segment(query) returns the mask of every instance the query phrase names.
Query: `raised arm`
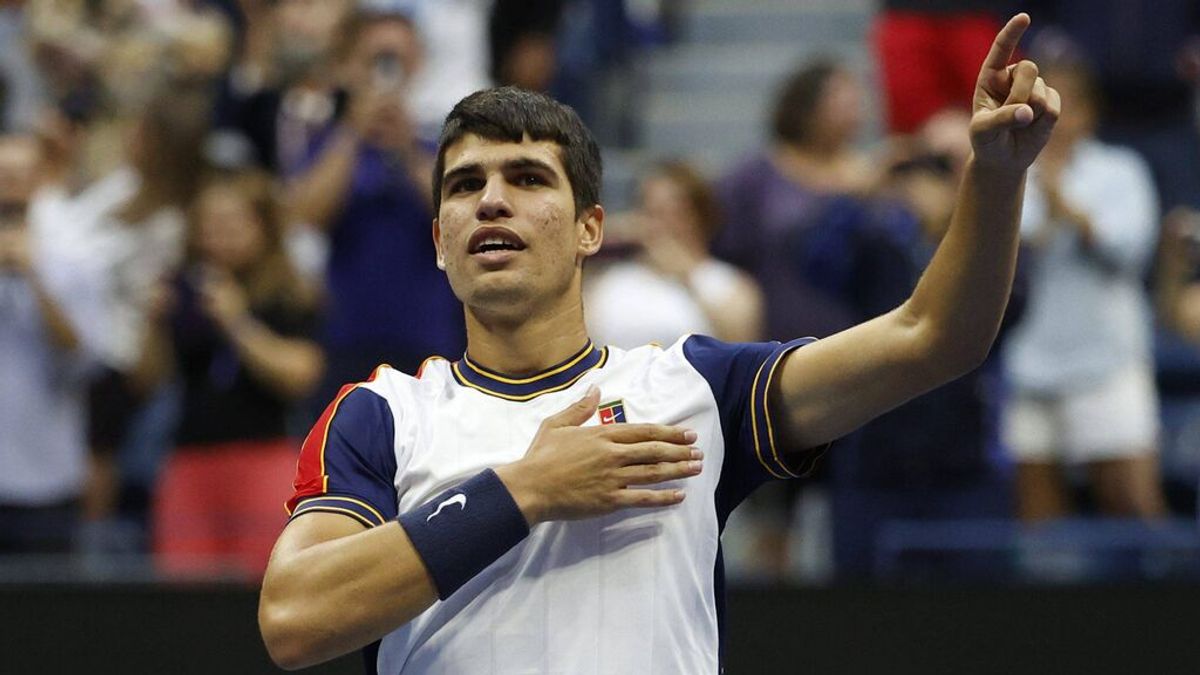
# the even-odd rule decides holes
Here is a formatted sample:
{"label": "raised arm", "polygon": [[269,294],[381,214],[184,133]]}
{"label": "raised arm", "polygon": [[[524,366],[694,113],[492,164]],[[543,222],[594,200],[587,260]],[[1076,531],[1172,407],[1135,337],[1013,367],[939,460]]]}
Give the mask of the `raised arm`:
{"label": "raised arm", "polygon": [[970,130],[973,154],[965,172],[951,226],[910,298],[895,310],[789,354],[776,381],[771,383],[770,400],[779,414],[788,446],[796,451],[818,446],[845,434],[877,416],[978,366],[986,357],[997,332],[1010,293],[1018,246],[1018,225],[1026,171],[1048,139],[1060,111],[1059,95],[1039,78],[1036,65],[1029,61],[1007,65],[1031,19],[1019,13],[1001,30],[981,68],[975,92]]}

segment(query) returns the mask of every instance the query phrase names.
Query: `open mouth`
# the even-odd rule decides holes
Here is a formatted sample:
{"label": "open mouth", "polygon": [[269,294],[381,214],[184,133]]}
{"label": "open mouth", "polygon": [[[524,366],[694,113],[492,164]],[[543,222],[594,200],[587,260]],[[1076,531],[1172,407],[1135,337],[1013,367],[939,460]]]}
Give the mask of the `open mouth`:
{"label": "open mouth", "polygon": [[521,238],[514,233],[504,228],[482,228],[472,235],[468,249],[470,254],[485,254],[504,251],[520,251],[525,249],[525,245]]}

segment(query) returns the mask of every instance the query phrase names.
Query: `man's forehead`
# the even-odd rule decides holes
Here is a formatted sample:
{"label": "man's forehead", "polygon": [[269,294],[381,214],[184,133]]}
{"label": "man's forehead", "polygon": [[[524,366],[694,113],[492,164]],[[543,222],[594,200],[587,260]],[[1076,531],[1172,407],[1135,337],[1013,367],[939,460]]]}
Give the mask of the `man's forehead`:
{"label": "man's forehead", "polygon": [[472,165],[480,165],[486,169],[501,166],[508,162],[519,159],[533,159],[540,160],[552,167],[557,173],[565,175],[561,157],[561,146],[552,140],[533,140],[527,135],[519,142],[486,138],[469,132],[448,147],[445,152],[445,160],[444,175],[460,167]]}

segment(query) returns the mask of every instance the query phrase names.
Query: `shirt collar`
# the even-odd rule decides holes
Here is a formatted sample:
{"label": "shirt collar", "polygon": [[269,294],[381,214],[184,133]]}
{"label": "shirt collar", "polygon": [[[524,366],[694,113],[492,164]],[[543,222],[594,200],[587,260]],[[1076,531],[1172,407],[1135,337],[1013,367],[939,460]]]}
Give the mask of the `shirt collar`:
{"label": "shirt collar", "polygon": [[537,374],[519,378],[505,375],[488,369],[472,361],[464,354],[463,358],[453,363],[451,367],[454,378],[460,385],[478,390],[486,394],[513,401],[527,401],[540,395],[568,388],[589,371],[603,366],[607,359],[607,348],[597,348],[590,339],[581,350],[565,360]]}

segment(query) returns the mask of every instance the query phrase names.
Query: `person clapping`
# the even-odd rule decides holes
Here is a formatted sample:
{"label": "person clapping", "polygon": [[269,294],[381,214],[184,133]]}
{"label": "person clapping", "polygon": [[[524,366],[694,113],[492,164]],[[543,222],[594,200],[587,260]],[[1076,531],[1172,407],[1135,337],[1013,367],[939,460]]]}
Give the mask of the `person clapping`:
{"label": "person clapping", "polygon": [[165,571],[187,573],[231,570],[241,574],[262,574],[273,539],[283,524],[281,505],[296,458],[296,445],[289,440],[286,423],[290,405],[310,393],[322,374],[323,355],[312,339],[316,317],[315,297],[296,274],[283,251],[281,227],[269,179],[252,173],[219,177],[204,185],[192,209],[186,266],[170,285],[160,286],[140,367],[142,378],[161,380],[174,370],[182,386],[182,409],[176,432],[176,446],[159,484],[154,512],[154,548]]}

